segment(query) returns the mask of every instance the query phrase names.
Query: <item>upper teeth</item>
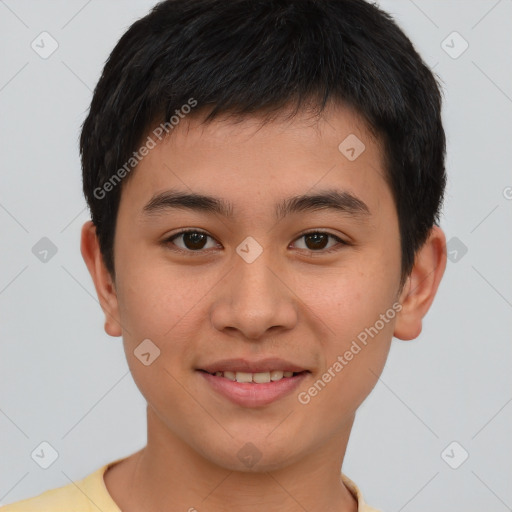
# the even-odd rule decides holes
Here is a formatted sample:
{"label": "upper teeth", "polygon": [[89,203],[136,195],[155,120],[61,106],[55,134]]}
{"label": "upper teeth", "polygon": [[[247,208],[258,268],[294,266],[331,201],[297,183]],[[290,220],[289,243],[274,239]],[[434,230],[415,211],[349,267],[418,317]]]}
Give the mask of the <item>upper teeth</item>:
{"label": "upper teeth", "polygon": [[281,380],[284,377],[293,377],[293,372],[289,371],[285,371],[285,372],[278,370],[267,372],[254,373],[244,372],[235,372],[227,371],[221,372],[219,371],[215,372],[215,376],[222,376],[230,380],[239,382],[244,383],[248,383],[252,382],[257,383],[268,383],[268,382]]}

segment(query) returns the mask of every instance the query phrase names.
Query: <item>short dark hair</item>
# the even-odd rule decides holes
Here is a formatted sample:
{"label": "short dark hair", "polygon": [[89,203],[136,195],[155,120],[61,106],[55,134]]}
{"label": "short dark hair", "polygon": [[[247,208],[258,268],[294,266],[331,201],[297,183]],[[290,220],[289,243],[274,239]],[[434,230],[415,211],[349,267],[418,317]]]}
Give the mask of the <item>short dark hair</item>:
{"label": "short dark hair", "polygon": [[350,106],[364,119],[369,129],[379,137],[384,151],[386,178],[392,192],[398,216],[402,256],[402,285],[412,269],[416,252],[425,242],[433,225],[438,223],[446,182],[445,167],[445,136],[441,119],[441,95],[437,78],[423,61],[408,38],[388,14],[364,0],[167,0],[157,4],[149,14],[133,23],[111,52],[95,90],[88,115],[83,124],[80,141],[84,193],[95,225],[104,262],[111,275],[115,277],[113,249],[117,215],[122,186],[112,186],[112,178],[130,175],[118,172],[129,160],[152,125],[165,122],[192,98],[208,114],[203,121],[208,122],[222,114],[241,115],[283,112],[287,107],[295,106],[294,114],[313,105],[319,114],[329,101]]}

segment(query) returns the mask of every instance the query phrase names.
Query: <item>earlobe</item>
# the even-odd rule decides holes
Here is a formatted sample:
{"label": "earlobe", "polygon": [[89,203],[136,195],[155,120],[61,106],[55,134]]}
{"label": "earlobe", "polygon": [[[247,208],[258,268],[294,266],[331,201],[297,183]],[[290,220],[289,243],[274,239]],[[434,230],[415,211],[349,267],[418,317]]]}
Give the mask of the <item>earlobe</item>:
{"label": "earlobe", "polygon": [[92,221],[88,221],[83,225],[81,235],[81,253],[85,263],[93,280],[98,298],[102,309],[105,315],[105,330],[109,335],[114,337],[121,336],[122,332],[120,322],[117,296],[113,280],[104,263],[96,233],[96,228]]}
{"label": "earlobe", "polygon": [[399,300],[402,305],[402,309],[398,315],[395,325],[394,336],[402,340],[411,340],[418,337],[422,329],[422,320],[428,311],[433,301],[445,270],[447,261],[446,248],[446,239],[443,231],[437,226],[433,226],[428,239],[416,255],[414,266],[401,293]]}

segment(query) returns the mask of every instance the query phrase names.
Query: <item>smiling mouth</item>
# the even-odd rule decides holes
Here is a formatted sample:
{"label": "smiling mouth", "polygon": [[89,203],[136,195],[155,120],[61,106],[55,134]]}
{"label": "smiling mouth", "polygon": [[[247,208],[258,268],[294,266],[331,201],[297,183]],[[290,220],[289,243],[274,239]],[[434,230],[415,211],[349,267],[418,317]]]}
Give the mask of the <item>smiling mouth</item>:
{"label": "smiling mouth", "polygon": [[263,384],[272,382],[276,382],[285,379],[291,378],[302,374],[309,373],[307,370],[296,372],[276,370],[265,372],[252,373],[248,372],[222,371],[217,371],[212,373],[205,370],[198,370],[200,371],[217,377],[221,377],[234,382],[243,383]]}

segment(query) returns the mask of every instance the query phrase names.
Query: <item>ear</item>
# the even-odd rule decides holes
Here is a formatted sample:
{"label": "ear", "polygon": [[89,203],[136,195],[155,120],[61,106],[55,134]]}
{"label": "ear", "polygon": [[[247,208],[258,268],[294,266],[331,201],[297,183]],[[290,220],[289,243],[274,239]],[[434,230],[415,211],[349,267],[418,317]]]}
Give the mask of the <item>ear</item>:
{"label": "ear", "polygon": [[96,227],[91,220],[83,224],[81,235],[81,253],[93,280],[101,307],[105,315],[105,332],[111,336],[122,336],[122,331],[120,322],[117,296],[114,283],[111,276],[106,267],[100,250],[99,243],[96,233]]}
{"label": "ear", "polygon": [[443,231],[437,226],[433,226],[426,242],[416,254],[414,266],[408,278],[400,295],[399,301],[403,309],[398,313],[395,325],[394,336],[402,340],[411,340],[418,337],[422,329],[422,320],[430,308],[445,270],[447,261],[446,246],[446,239]]}

